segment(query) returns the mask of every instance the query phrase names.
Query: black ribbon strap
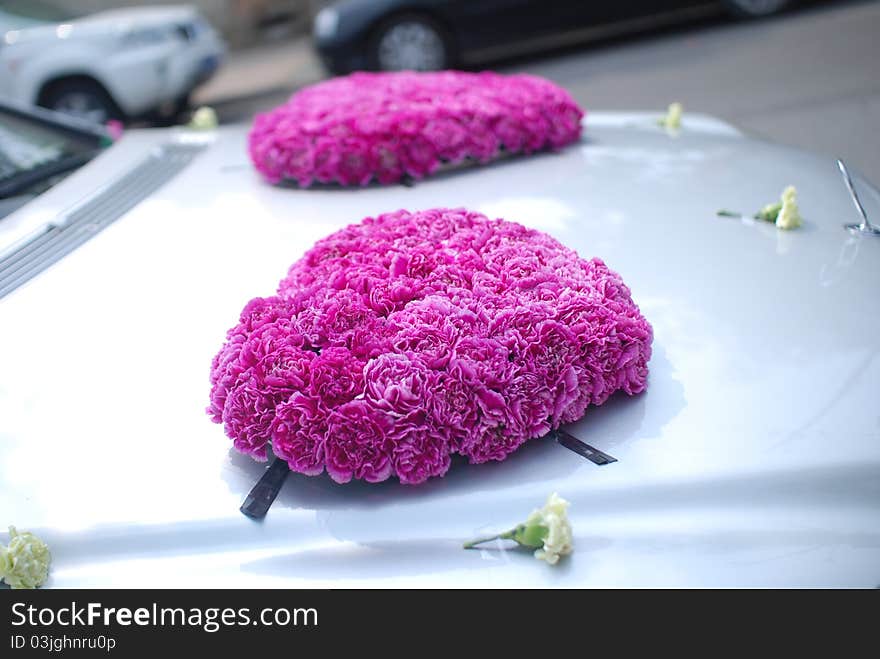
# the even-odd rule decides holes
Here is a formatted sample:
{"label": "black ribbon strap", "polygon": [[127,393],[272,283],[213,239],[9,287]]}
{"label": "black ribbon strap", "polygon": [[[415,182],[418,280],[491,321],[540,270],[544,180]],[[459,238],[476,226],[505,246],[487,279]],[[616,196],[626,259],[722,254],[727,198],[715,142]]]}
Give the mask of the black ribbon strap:
{"label": "black ribbon strap", "polygon": [[260,519],[264,517],[280,491],[290,471],[287,462],[281,458],[276,458],[251,490],[240,508],[242,514],[254,519]]}
{"label": "black ribbon strap", "polygon": [[[253,519],[263,519],[279,493],[290,471],[287,462],[277,457],[270,465],[249,493],[239,509],[243,514]],[[563,430],[550,431],[555,437],[559,444],[598,465],[606,465],[617,461],[617,459],[589,445]]]}
{"label": "black ribbon strap", "polygon": [[600,466],[612,463],[617,461],[617,459],[587,444],[565,431],[560,429],[555,431],[557,441],[563,446],[583,457],[588,459],[595,464]]}

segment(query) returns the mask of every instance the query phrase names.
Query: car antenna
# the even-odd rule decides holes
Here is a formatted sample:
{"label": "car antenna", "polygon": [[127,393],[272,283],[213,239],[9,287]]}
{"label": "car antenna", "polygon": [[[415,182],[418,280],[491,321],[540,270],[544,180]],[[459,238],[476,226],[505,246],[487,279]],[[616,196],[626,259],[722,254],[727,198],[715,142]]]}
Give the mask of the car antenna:
{"label": "car antenna", "polygon": [[853,223],[844,225],[845,228],[852,233],[859,233],[880,236],[880,228],[870,222],[857,194],[852,180],[842,159],[837,159],[837,164],[853,202],[862,219],[861,223],[857,224]]}

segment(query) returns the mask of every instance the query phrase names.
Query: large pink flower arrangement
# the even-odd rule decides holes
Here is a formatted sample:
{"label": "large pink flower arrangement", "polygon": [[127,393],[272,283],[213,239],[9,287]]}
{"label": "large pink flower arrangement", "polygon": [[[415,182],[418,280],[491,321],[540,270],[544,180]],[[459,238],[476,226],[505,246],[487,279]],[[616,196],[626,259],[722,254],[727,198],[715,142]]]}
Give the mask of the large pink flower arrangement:
{"label": "large pink flower arrangement", "polygon": [[633,395],[645,389],[653,333],[622,280],[599,259],[585,260],[547,235],[510,222],[463,210],[436,209],[413,213],[400,211],[366,219],[320,241],[292,266],[273,297],[250,300],[212,363],[210,415],[220,422],[238,450],[264,461],[268,446],[296,472],[315,476],[326,470],[338,483],[360,478],[374,483],[395,475],[404,483],[418,483],[447,472],[452,454],[462,454],[475,463],[503,459],[524,442],[581,417],[589,404],[600,405],[617,389]]}
{"label": "large pink flower arrangement", "polygon": [[446,71],[435,73],[358,73],[313,85],[293,95],[286,104],[257,116],[249,136],[249,153],[257,169],[271,183],[290,178],[305,187],[314,182],[364,185],[374,179],[382,183],[395,183],[406,175],[418,179],[436,170],[442,163],[458,163],[468,158],[484,163],[498,156],[501,150],[529,153],[548,148],[558,148],[580,138],[582,111],[563,88],[536,76]]}

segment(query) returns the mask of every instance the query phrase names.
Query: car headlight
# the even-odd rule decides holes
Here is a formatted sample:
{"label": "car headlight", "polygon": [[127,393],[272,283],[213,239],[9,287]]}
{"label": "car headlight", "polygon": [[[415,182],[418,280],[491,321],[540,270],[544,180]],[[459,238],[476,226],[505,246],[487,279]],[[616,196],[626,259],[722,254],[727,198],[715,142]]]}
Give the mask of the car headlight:
{"label": "car headlight", "polygon": [[121,45],[126,48],[143,47],[164,43],[174,38],[177,36],[172,28],[166,26],[164,27],[136,28],[124,33],[121,39]]}
{"label": "car headlight", "polygon": [[313,32],[315,38],[324,39],[333,37],[337,32],[339,20],[339,12],[335,9],[331,7],[327,7],[318,12],[314,19]]}

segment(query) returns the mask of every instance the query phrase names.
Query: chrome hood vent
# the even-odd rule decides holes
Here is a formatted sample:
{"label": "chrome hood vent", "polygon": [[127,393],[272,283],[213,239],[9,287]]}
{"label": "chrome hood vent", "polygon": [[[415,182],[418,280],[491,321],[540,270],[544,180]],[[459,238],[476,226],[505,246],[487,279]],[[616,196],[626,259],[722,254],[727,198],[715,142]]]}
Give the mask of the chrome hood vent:
{"label": "chrome hood vent", "polygon": [[200,143],[171,143],[157,147],[145,158],[122,176],[98,191],[82,203],[63,213],[56,220],[13,247],[0,257],[0,298],[5,296],[71,252],[117,220],[181,172],[208,145]]}

